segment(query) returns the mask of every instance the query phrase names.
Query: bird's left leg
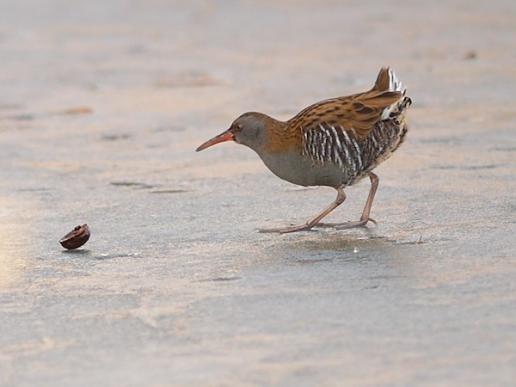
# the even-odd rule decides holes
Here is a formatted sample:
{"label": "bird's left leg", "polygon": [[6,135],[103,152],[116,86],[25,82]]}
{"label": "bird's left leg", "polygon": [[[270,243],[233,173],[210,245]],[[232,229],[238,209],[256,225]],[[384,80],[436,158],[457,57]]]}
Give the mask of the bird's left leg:
{"label": "bird's left leg", "polygon": [[371,209],[375,194],[377,190],[379,183],[379,179],[377,175],[371,172],[369,175],[371,183],[370,191],[365,205],[360,220],[356,221],[341,223],[323,223],[315,225],[318,227],[332,227],[338,229],[347,229],[366,225],[369,221],[376,224],[375,220],[369,217]]}
{"label": "bird's left leg", "polygon": [[311,229],[316,225],[326,216],[341,204],[343,203],[346,197],[342,186],[337,189],[337,196],[335,200],[324,210],[316,216],[304,224],[300,225],[283,228],[269,229],[265,229],[259,230],[259,232],[266,233],[289,233],[301,231],[307,231]]}

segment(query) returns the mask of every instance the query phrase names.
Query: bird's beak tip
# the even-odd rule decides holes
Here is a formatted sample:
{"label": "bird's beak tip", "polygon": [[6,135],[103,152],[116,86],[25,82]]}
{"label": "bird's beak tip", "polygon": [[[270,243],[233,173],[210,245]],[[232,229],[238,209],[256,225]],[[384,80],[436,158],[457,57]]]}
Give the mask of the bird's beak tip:
{"label": "bird's beak tip", "polygon": [[234,141],[234,137],[233,133],[228,130],[227,130],[222,133],[216,136],[202,144],[198,147],[196,148],[196,152],[202,151],[203,150],[207,148],[222,142],[230,141]]}

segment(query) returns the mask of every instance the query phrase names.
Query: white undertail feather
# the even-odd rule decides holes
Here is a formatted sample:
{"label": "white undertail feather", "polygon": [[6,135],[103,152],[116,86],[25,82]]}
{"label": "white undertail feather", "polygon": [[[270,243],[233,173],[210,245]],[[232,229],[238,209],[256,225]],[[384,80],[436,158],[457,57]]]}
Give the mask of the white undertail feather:
{"label": "white undertail feather", "polygon": [[382,112],[381,119],[383,120],[387,119],[392,111],[396,109],[405,96],[406,90],[401,81],[397,77],[394,71],[390,68],[388,68],[389,84],[388,91],[397,91],[401,92],[402,96],[397,102],[393,104],[388,107]]}
{"label": "white undertail feather", "polygon": [[389,90],[392,91],[398,91],[402,92],[403,95],[405,95],[406,90],[403,86],[402,82],[398,79],[394,71],[390,68],[388,68],[389,80]]}

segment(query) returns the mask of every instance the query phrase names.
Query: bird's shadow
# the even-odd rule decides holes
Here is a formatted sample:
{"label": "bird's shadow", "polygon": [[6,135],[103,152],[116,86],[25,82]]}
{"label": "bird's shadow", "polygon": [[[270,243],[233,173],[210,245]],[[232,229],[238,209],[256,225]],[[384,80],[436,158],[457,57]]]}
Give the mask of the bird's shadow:
{"label": "bird's shadow", "polygon": [[385,263],[391,261],[402,261],[411,260],[418,255],[421,247],[416,243],[409,243],[381,235],[376,228],[364,228],[365,232],[350,231],[326,231],[299,233],[295,237],[292,233],[290,237],[275,240],[265,248],[265,253],[291,263],[306,264],[319,264],[325,262],[353,262],[357,263],[369,261],[381,261]]}

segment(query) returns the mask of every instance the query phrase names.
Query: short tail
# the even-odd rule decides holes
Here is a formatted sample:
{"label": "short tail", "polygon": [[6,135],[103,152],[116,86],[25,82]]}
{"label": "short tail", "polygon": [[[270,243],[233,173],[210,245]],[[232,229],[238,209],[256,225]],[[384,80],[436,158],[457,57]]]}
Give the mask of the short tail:
{"label": "short tail", "polygon": [[397,117],[403,114],[405,109],[410,105],[412,101],[409,97],[406,97],[406,89],[391,68],[387,67],[383,67],[380,71],[372,90],[383,92],[400,92],[400,99],[388,107],[383,111],[381,119],[386,119],[390,117]]}
{"label": "short tail", "polygon": [[380,71],[378,75],[373,89],[379,91],[397,91],[401,92],[404,97],[406,90],[401,82],[397,77],[395,73],[391,68],[387,67],[383,67]]}

